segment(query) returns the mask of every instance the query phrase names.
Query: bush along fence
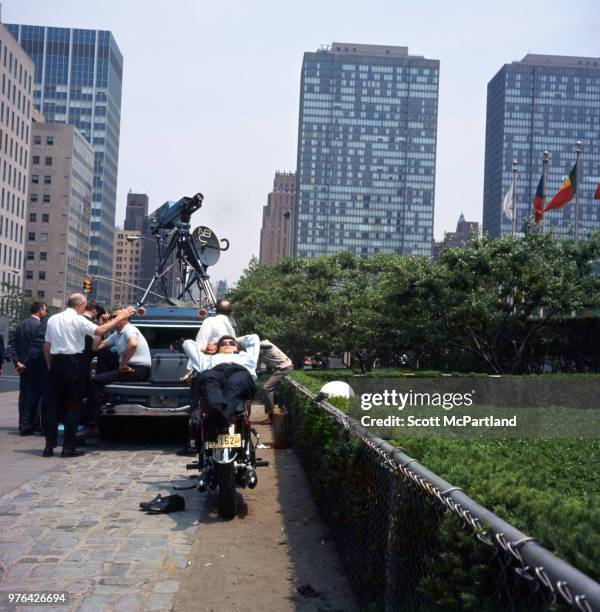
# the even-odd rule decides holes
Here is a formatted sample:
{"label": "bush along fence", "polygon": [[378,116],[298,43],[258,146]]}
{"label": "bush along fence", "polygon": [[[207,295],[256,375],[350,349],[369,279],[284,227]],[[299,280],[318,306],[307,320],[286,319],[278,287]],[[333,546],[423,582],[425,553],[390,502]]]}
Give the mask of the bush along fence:
{"label": "bush along fence", "polygon": [[557,610],[600,611],[600,585],[470,498],[458,488],[439,477],[397,448],[368,432],[353,419],[326,401],[314,402],[310,391],[292,379],[287,379],[280,393],[289,415],[290,437],[304,467],[317,503],[328,522],[361,610],[409,611],[462,610],[481,612],[499,610]]}

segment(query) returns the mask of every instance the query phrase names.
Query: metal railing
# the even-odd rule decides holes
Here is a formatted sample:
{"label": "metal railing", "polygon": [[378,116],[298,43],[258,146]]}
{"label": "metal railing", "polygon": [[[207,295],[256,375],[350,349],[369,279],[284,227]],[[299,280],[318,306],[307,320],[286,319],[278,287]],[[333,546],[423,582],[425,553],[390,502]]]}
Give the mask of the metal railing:
{"label": "metal railing", "polygon": [[[476,502],[455,486],[436,475],[404,452],[367,431],[354,419],[325,401],[315,403],[309,390],[288,377],[289,387],[282,392],[289,416],[290,435],[310,481],[317,503],[328,520],[361,610],[557,610],[600,611],[600,584],[545,549],[534,540]],[[317,412],[306,411],[306,399]]]}

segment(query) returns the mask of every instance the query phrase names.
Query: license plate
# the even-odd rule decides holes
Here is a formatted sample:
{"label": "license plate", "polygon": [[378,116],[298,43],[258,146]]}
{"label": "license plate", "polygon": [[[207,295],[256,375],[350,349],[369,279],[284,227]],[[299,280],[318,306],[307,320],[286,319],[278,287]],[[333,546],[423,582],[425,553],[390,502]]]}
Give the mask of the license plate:
{"label": "license plate", "polygon": [[217,441],[213,442],[207,442],[208,448],[230,448],[241,447],[241,434],[222,434],[218,436]]}
{"label": "license plate", "polygon": [[150,406],[154,408],[178,408],[178,398],[175,396],[150,396]]}

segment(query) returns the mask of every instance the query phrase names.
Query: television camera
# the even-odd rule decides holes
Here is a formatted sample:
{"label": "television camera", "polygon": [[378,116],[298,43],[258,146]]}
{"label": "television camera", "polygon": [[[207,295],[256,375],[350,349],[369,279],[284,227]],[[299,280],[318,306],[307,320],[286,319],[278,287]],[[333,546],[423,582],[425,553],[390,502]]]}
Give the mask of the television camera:
{"label": "television camera", "polygon": [[[192,294],[193,287],[197,286],[206,297],[209,304],[214,307],[217,300],[210,284],[207,268],[217,262],[221,252],[230,248],[228,239],[219,240],[209,228],[199,227],[190,235],[190,223],[192,214],[201,208],[204,196],[200,193],[190,197],[186,196],[175,202],[166,202],[148,217],[148,229],[157,241],[158,263],[154,274],[137,305],[142,306],[156,283],[160,281],[166,300],[175,305],[185,300],[187,294],[193,303],[198,301]],[[166,274],[175,267],[177,274],[177,286],[173,291],[175,298],[167,296]]]}

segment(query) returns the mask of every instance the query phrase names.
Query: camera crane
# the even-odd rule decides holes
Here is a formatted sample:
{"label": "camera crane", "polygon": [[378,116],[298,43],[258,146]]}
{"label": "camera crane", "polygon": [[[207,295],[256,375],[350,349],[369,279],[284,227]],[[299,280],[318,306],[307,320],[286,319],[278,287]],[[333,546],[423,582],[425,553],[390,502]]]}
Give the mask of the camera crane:
{"label": "camera crane", "polygon": [[[229,241],[225,239],[218,240],[210,228],[200,227],[190,234],[190,220],[193,213],[201,207],[204,197],[200,192],[192,197],[183,197],[176,202],[166,202],[148,217],[149,229],[156,240],[159,263],[137,306],[142,306],[156,282],[160,280],[164,294],[168,293],[165,281],[165,274],[175,265],[178,275],[179,286],[174,292],[178,301],[185,300],[186,293],[192,301],[196,302],[191,291],[195,285],[205,294],[211,306],[215,306],[216,298],[210,284],[207,268],[217,262],[221,252],[229,249]],[[175,261],[171,266],[169,262],[174,255]],[[167,297],[168,302],[173,299]]]}

